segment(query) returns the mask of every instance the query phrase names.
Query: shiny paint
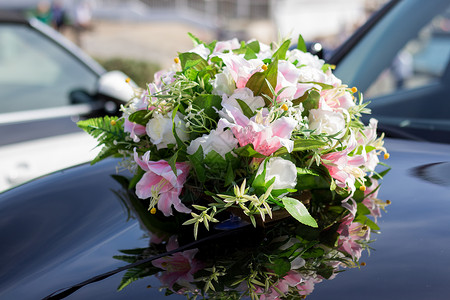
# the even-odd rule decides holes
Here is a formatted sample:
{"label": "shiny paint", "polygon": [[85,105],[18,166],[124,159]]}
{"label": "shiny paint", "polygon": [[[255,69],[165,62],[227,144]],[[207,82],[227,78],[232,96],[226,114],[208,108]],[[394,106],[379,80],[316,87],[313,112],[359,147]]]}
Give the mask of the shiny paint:
{"label": "shiny paint", "polygon": [[[125,265],[112,257],[121,250],[148,246],[147,231],[141,227],[136,219],[129,219],[126,207],[116,194],[124,192],[121,186],[110,176],[116,174],[117,160],[108,160],[93,166],[85,165],[75,168],[64,170],[0,194],[0,266],[0,299],[31,299],[42,298],[57,291]],[[450,175],[450,145],[386,139],[386,145],[392,157],[387,161],[392,169],[384,179],[380,189],[379,198],[393,201],[378,222],[382,232],[371,236],[377,240],[372,245],[371,255],[361,258],[368,265],[359,269],[350,269],[337,275],[335,279],[319,283],[308,299],[427,299],[445,299],[448,294],[448,280],[450,276],[450,222],[448,214],[450,210],[449,181],[438,179]],[[157,289],[159,283],[157,278],[144,278],[133,283],[120,292],[115,291],[122,278],[123,272],[83,287],[70,295],[67,299],[153,299],[164,296]]]}

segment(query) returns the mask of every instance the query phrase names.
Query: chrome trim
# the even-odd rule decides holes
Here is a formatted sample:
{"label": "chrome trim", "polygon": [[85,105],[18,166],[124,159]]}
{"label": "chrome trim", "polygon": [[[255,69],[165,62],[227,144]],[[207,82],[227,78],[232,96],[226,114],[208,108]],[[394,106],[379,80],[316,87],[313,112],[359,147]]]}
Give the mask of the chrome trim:
{"label": "chrome trim", "polygon": [[67,117],[80,115],[87,114],[97,109],[97,110],[101,108],[103,104],[99,103],[85,104],[80,104],[68,106],[53,108],[39,109],[35,110],[23,111],[0,114],[0,125],[11,124],[34,121],[42,120],[51,119],[62,117]]}

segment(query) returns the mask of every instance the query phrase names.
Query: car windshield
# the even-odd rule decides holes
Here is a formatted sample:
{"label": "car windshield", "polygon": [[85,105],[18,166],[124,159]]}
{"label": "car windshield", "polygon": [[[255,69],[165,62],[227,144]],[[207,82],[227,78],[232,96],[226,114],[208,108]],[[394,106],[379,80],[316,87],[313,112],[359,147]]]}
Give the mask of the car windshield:
{"label": "car windshield", "polygon": [[434,1],[432,5],[424,5],[422,1],[412,0],[410,1],[399,1],[364,37],[338,64],[336,75],[345,82],[357,87],[363,92],[365,101],[371,101],[372,116],[379,120],[381,129],[393,136],[450,143],[450,104],[449,100],[450,84],[450,3],[445,0]]}

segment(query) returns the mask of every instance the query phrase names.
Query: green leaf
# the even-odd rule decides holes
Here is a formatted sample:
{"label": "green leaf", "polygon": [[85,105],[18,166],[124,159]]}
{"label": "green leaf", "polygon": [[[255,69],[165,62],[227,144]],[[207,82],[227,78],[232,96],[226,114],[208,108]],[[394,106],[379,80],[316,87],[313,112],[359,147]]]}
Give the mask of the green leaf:
{"label": "green leaf", "polygon": [[291,43],[290,39],[287,40],[283,42],[283,43],[273,55],[273,56],[271,57],[276,58],[279,60],[285,60],[287,51],[289,50],[290,43]]}
{"label": "green leaf", "polygon": [[368,226],[370,229],[375,230],[380,230],[380,227],[373,221],[365,215],[360,214],[355,217],[354,222],[357,222]]}
{"label": "green leaf", "polygon": [[249,118],[253,117],[255,113],[252,110],[247,104],[247,103],[240,99],[236,99],[236,100],[238,103],[244,114],[247,118]]}
{"label": "green leaf", "polygon": [[326,265],[322,264],[317,270],[317,274],[325,278],[325,279],[329,279],[334,273],[335,269],[331,266]]}
{"label": "green leaf", "polygon": [[247,48],[245,52],[244,58],[247,60],[254,59],[258,58],[257,57],[256,53],[251,49],[249,48]]}
{"label": "green leaf", "polygon": [[307,49],[306,44],[301,34],[299,34],[297,45],[297,49],[303,52],[307,52]]}
{"label": "green leaf", "polygon": [[214,120],[218,118],[218,113],[216,112],[222,109],[222,104],[221,106],[222,99],[221,97],[217,95],[206,94],[202,94],[198,96],[192,101],[192,105],[199,109],[203,109],[207,116],[212,119]]}
{"label": "green leaf", "polygon": [[[270,63],[266,70],[262,72],[258,72],[252,75],[247,82],[246,87],[252,90],[255,96],[261,96],[266,95],[273,99],[273,95],[269,87],[269,83],[272,88],[275,88],[277,84],[278,66],[278,58],[274,58],[276,59]],[[264,97],[267,106],[270,104],[270,101]]]}
{"label": "green leaf", "polygon": [[203,42],[193,34],[190,32],[187,33],[189,37],[190,37],[194,44],[194,46],[196,46],[202,44],[203,44]]}
{"label": "green leaf", "polygon": [[291,264],[289,260],[285,257],[281,257],[277,258],[270,263],[265,264],[265,267],[270,270],[274,271],[277,275],[282,276],[289,272],[291,268]]}
{"label": "green leaf", "polygon": [[301,255],[303,259],[314,258],[318,258],[323,256],[325,251],[321,248],[311,248],[309,249]]}
{"label": "green leaf", "polygon": [[[316,149],[327,145],[327,143],[322,141],[317,140],[299,139],[294,141],[294,145],[293,150],[292,152],[303,151],[307,150]],[[275,156],[280,156],[284,155],[288,153],[288,151],[284,146],[272,154]]]}
{"label": "green leaf", "polygon": [[199,55],[195,53],[187,52],[179,54],[179,57],[182,69],[184,71],[190,68],[192,68],[197,71],[200,71],[208,66],[208,62]]}
{"label": "green leaf", "polygon": [[233,166],[231,160],[228,164],[225,177],[225,186],[228,186],[232,184],[235,178],[235,174]]}
{"label": "green leaf", "polygon": [[204,161],[205,165],[209,166],[209,170],[217,173],[226,170],[227,166],[227,161],[219,154],[216,151],[212,150],[205,156]]}
{"label": "green leaf", "polygon": [[247,48],[251,49],[254,53],[259,53],[260,51],[260,44],[257,40],[251,42],[246,45],[247,47]]}
{"label": "green leaf", "polygon": [[309,110],[313,109],[317,109],[319,105],[320,96],[319,92],[313,90],[309,92],[307,97],[306,98],[302,103],[303,103],[304,110],[302,114],[302,116],[306,116],[309,114]]}
{"label": "green leaf", "polygon": [[79,121],[76,125],[85,131],[93,137],[98,140],[98,146],[104,145],[100,152],[97,156],[90,164],[94,164],[108,157],[113,156],[118,156],[118,151],[122,149],[124,146],[120,144],[115,144],[114,141],[117,140],[117,141],[124,140],[127,135],[123,129],[123,125],[124,119],[119,119],[116,117],[104,116],[106,117],[95,118]]}
{"label": "green leaf", "polygon": [[297,175],[308,175],[319,176],[321,175],[314,170],[310,168],[302,168],[298,167],[296,168],[297,170]]}
{"label": "green leaf", "polygon": [[134,123],[139,124],[145,126],[151,118],[151,115],[148,110],[140,110],[133,113],[129,116],[128,120]]}
{"label": "green leaf", "polygon": [[296,199],[288,197],[286,197],[281,199],[284,205],[286,210],[296,219],[301,223],[309,226],[317,228],[318,226],[316,220],[312,217],[303,203]]}
{"label": "green leaf", "polygon": [[197,177],[197,179],[201,182],[205,182],[206,179],[205,172],[203,157],[203,150],[201,144],[194,154],[190,155],[187,156],[196,173]]}
{"label": "green leaf", "polygon": [[170,158],[166,160],[171,168],[175,175],[175,176],[179,175],[177,173],[176,164],[178,156],[178,151],[176,151]]}
{"label": "green leaf", "polygon": [[245,157],[249,157],[264,158],[267,156],[265,156],[262,154],[261,154],[255,150],[254,149],[252,144],[247,144],[247,145],[233,150],[233,152],[240,156]]}
{"label": "green leaf", "polygon": [[[184,143],[179,137],[176,131],[175,117],[178,110],[178,107],[181,105],[179,104],[173,109],[171,119],[172,117],[172,132],[174,136],[177,143],[178,148],[181,149],[185,147],[186,147]],[[184,130],[183,128],[182,130]]]}
{"label": "green leaf", "polygon": [[145,173],[145,171],[139,167],[138,166],[136,175],[130,180],[128,187],[128,189],[133,189]]}

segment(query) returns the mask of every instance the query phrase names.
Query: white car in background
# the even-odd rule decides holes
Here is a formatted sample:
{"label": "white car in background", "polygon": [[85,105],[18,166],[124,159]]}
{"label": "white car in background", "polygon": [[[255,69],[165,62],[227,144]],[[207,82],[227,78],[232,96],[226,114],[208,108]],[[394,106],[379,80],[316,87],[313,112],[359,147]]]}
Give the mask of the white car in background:
{"label": "white car in background", "polygon": [[82,52],[79,48],[52,29],[35,19],[28,19],[17,13],[0,10],[0,192],[34,178],[64,168],[91,160],[97,154],[96,143],[92,138],[77,127],[75,122],[81,118],[107,114],[115,115],[121,105],[133,96],[133,87],[125,81],[126,75],[118,71],[106,72],[99,64]]}

